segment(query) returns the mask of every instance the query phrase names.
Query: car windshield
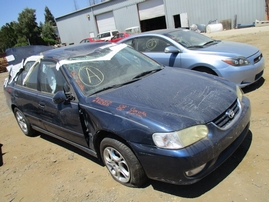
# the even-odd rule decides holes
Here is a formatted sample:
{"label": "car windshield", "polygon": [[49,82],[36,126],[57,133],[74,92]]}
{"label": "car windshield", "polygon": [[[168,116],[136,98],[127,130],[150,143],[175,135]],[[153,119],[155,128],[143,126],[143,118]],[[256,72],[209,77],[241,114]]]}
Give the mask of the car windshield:
{"label": "car windshield", "polygon": [[197,32],[186,30],[177,30],[167,33],[164,34],[164,35],[169,37],[178,43],[187,48],[202,48],[206,46],[207,45],[211,45],[216,43],[218,42],[202,34],[197,33]]}
{"label": "car windshield", "polygon": [[87,55],[75,57],[65,60],[60,61],[60,65],[63,65],[67,69],[69,73],[73,78],[75,82],[84,95],[88,96],[108,89],[115,88],[125,85],[131,82],[134,82],[139,79],[162,69],[164,67],[157,63],[133,49],[125,44],[112,44],[101,48]]}

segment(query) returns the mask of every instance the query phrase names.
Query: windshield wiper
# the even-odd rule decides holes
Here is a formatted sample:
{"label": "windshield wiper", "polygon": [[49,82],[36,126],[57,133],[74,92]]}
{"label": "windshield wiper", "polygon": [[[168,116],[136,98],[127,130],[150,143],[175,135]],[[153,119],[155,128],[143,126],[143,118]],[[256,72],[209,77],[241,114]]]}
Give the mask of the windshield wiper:
{"label": "windshield wiper", "polygon": [[135,80],[134,78],[133,80],[125,82],[126,83],[117,84],[103,88],[97,91],[96,91],[90,95],[96,94],[100,92],[105,91],[111,89],[115,89],[125,85],[136,81],[138,79]]}
{"label": "windshield wiper", "polygon": [[150,74],[154,73],[162,69],[153,69],[155,70],[151,70],[144,72],[143,72],[134,77],[132,80],[135,80],[144,76]]}
{"label": "windshield wiper", "polygon": [[211,44],[216,44],[218,42],[216,40],[212,40],[210,41],[209,41],[203,44],[202,46],[205,46]]}
{"label": "windshield wiper", "polygon": [[195,45],[191,46],[186,47],[188,48],[204,48],[204,46],[198,45]]}

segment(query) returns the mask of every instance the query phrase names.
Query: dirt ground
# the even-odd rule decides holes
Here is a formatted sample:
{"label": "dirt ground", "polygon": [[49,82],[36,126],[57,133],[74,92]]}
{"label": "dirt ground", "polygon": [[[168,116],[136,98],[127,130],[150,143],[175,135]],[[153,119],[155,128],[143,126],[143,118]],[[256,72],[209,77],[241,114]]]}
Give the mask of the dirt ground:
{"label": "dirt ground", "polygon": [[[252,112],[250,131],[246,139],[230,159],[215,171],[203,180],[193,185],[183,186],[177,186],[149,180],[148,184],[141,188],[129,188],[121,185],[112,179],[106,168],[93,158],[82,152],[57,140],[43,135],[31,138],[23,135],[18,126],[13,115],[6,105],[2,86],[0,90],[0,125],[0,141],[3,145],[2,150],[4,163],[0,168],[0,201],[6,202],[59,201],[125,201],[135,202],[142,201],[165,201],[169,202],[178,201],[182,202],[189,201],[215,201],[234,202],[249,201],[262,202],[269,201],[269,86],[269,27],[264,28],[249,28],[209,34],[215,39],[243,42],[257,46],[263,53],[266,64],[264,76],[260,81],[251,86],[244,89],[245,95],[251,100]],[[7,73],[1,73],[0,78],[2,84]]]}

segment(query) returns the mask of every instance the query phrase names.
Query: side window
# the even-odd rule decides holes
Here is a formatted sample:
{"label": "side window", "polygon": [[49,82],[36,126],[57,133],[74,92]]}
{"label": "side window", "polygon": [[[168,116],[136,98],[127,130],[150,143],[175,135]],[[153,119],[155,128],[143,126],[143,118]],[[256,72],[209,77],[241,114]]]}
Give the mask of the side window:
{"label": "side window", "polygon": [[35,61],[28,61],[24,66],[24,70],[20,72],[18,76],[17,75],[16,84],[19,85],[23,85],[23,81],[31,67],[34,65]]}
{"label": "side window", "polygon": [[116,31],[113,31],[112,34],[114,36],[118,34],[120,32]]}
{"label": "side window", "polygon": [[29,71],[30,67],[36,62],[34,61],[28,61],[24,66],[25,71]]}
{"label": "side window", "polygon": [[29,88],[36,90],[37,90],[37,78],[39,69],[38,66],[39,68],[39,63],[38,63],[34,66],[33,66],[28,70],[30,71],[23,71],[20,76],[23,77],[20,79],[23,79],[22,85]]}
{"label": "side window", "polygon": [[40,88],[42,92],[51,93],[53,94],[60,90],[63,90],[63,88],[65,81],[64,77],[60,71],[61,70],[56,70],[56,63],[52,61],[42,61],[41,66],[40,64],[41,69],[40,78]]}
{"label": "side window", "polygon": [[137,50],[141,52],[164,52],[164,49],[169,46],[172,45],[171,43],[161,38],[157,37],[141,37],[136,39],[137,41]]}
{"label": "side window", "polygon": [[135,45],[135,41],[134,43],[135,39],[131,39],[124,42],[124,43],[132,47],[136,50],[138,50]]}

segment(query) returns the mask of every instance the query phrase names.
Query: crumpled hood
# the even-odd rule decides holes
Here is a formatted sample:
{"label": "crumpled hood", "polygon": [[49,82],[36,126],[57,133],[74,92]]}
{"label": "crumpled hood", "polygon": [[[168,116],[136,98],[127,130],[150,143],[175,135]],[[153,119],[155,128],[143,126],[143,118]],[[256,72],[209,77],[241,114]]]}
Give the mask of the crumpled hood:
{"label": "crumpled hood", "polygon": [[247,44],[236,42],[220,41],[220,42],[214,45],[209,46],[202,49],[196,49],[200,52],[204,52],[204,51],[208,52],[212,52],[212,54],[214,54],[219,53],[216,55],[221,55],[230,57],[239,56],[243,56],[247,58],[253,55],[259,51],[259,49],[254,46]]}
{"label": "crumpled hood", "polygon": [[236,99],[235,85],[225,80],[204,73],[200,73],[189,70],[167,67],[162,70],[154,74],[135,82],[114,90],[104,92],[88,99],[97,108],[107,111],[114,115],[122,116],[128,119],[134,120],[145,125],[150,124],[156,125],[165,130],[177,130],[194,125],[208,123],[225,111]]}

